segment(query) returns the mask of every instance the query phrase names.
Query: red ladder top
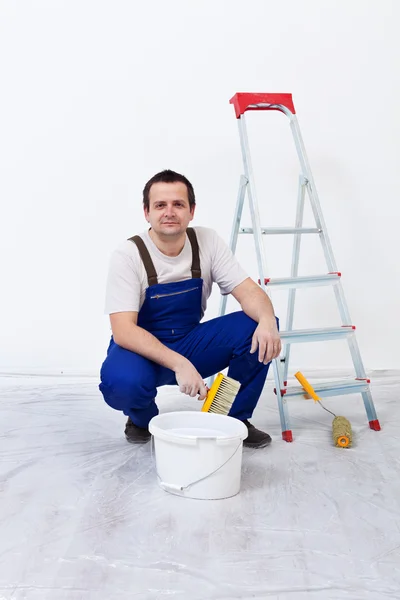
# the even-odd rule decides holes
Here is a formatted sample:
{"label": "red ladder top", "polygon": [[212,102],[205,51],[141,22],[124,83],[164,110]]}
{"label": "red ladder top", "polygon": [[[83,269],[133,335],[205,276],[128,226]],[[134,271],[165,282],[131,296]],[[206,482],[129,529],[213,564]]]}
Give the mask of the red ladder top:
{"label": "red ladder top", "polygon": [[251,105],[259,104],[282,105],[288,109],[295,115],[295,110],[292,98],[292,94],[286,93],[237,93],[230,99],[230,103],[234,105],[236,116],[238,118],[248,110],[282,110],[277,107],[269,107],[265,106],[261,107],[255,107]]}

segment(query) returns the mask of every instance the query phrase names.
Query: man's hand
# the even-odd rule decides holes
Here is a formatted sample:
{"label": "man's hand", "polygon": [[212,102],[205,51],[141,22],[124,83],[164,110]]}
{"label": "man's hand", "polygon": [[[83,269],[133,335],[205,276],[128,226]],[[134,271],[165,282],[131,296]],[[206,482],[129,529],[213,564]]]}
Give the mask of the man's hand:
{"label": "man's hand", "polygon": [[247,278],[231,292],[235,299],[240,303],[243,310],[248,316],[259,323],[253,335],[250,352],[254,353],[258,350],[258,358],[260,362],[267,364],[273,359],[279,356],[281,349],[281,343],[272,304],[267,294],[251,279]]}
{"label": "man's hand", "polygon": [[281,341],[275,319],[260,320],[260,321],[253,335],[250,353],[255,353],[258,347],[258,356],[259,362],[263,362],[264,364],[268,364],[273,359],[278,357],[281,351]]}
{"label": "man's hand", "polygon": [[204,400],[207,394],[207,388],[201,376],[190,361],[182,357],[182,359],[175,371],[175,376],[181,392],[192,397],[199,395],[199,400]]}

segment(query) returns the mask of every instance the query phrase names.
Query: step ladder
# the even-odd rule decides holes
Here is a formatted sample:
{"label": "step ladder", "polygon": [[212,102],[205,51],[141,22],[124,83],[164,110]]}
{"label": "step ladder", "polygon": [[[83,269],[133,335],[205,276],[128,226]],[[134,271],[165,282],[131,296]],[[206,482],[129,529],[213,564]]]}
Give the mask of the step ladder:
{"label": "step ladder", "polygon": [[[289,288],[286,325],[287,329],[280,332],[283,350],[280,357],[272,361],[283,440],[292,442],[293,438],[288,409],[288,398],[304,395],[304,389],[300,386],[288,387],[287,382],[291,344],[296,343],[341,339],[347,340],[354,366],[356,378],[315,385],[315,392],[322,397],[361,393],[368,419],[370,428],[376,431],[380,429],[369,385],[356,339],[355,328],[352,323],[341,283],[341,275],[336,266],[335,260],[299,127],[291,94],[259,93],[236,93],[230,101],[234,108],[238,124],[243,161],[244,173],[240,178],[239,188],[229,248],[235,253],[239,234],[252,234],[254,237],[259,277],[259,283],[264,291],[271,288],[284,287]],[[288,117],[301,168],[297,201],[297,211],[294,227],[261,227],[245,120],[245,113],[250,110],[265,111],[280,111]],[[339,327],[316,329],[293,330],[293,324],[296,288],[333,285],[342,325]],[[290,278],[268,278],[262,235],[294,235]],[[328,273],[314,276],[298,276],[301,237],[305,234],[317,234],[321,242],[327,266]],[[315,221],[316,227],[303,227],[304,200],[307,191]],[[246,192],[248,197],[252,227],[241,227],[241,220]],[[219,314],[224,316],[226,309],[227,295],[221,298]]]}

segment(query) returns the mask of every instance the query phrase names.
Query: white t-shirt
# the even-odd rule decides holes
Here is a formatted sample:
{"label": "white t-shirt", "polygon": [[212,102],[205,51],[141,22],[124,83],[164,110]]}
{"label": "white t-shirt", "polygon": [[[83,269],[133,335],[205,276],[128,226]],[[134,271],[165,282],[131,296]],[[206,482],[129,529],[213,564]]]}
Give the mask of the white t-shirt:
{"label": "white t-shirt", "polygon": [[[110,314],[118,312],[139,311],[144,301],[148,282],[147,275],[136,244],[127,239],[111,254],[106,290],[105,314]],[[228,294],[248,277],[228,247],[213,229],[202,227],[194,227],[196,233],[199,246],[201,274],[203,280],[202,301],[202,316],[206,310],[207,302],[212,290],[212,283],[217,283],[223,296]],[[166,256],[158,249],[150,237],[147,230],[140,234],[149,252],[155,267],[160,284],[182,281],[191,279],[192,249],[188,236],[180,254],[175,257]]]}

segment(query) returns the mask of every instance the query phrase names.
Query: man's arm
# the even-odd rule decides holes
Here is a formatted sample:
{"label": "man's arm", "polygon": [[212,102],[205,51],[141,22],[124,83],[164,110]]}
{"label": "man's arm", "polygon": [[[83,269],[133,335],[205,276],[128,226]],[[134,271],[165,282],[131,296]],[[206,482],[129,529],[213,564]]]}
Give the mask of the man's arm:
{"label": "man's arm", "polygon": [[120,312],[110,314],[110,319],[114,342],[120,346],[126,349],[141,355],[175,372],[176,379],[182,393],[188,394],[193,397],[200,393],[200,401],[206,397],[207,391],[203,380],[200,375],[190,361],[178,353],[170,349],[159,341],[155,336],[137,325],[138,312]]}
{"label": "man's arm", "polygon": [[247,278],[242,283],[235,287],[231,293],[240,304],[244,312],[251,318],[259,324],[253,335],[252,346],[250,352],[254,353],[258,347],[259,361],[265,364],[278,357],[281,351],[281,343],[272,304],[268,296],[251,278]]}

